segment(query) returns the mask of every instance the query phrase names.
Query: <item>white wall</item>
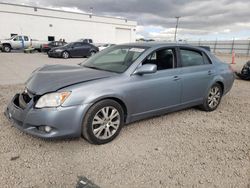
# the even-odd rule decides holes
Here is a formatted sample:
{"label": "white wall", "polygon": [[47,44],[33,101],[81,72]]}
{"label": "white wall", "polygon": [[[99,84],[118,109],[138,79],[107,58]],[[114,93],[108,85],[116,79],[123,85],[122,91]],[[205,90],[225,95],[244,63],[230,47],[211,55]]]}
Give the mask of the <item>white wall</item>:
{"label": "white wall", "polygon": [[[30,36],[33,39],[44,40],[48,40],[48,36],[55,36],[55,40],[62,38],[69,42],[77,40],[81,38],[92,38],[95,43],[120,43],[121,41],[126,42],[134,42],[136,37],[136,27],[137,23],[133,21],[127,21],[124,19],[120,19],[108,17],[102,17],[93,15],[90,19],[90,16],[86,14],[73,13],[69,12],[51,10],[47,9],[39,8],[35,12],[33,7],[12,5],[8,4],[0,3],[0,38],[9,38],[11,33],[21,34]],[[127,37],[126,35],[117,33],[117,28],[121,29],[125,29],[130,32]]]}

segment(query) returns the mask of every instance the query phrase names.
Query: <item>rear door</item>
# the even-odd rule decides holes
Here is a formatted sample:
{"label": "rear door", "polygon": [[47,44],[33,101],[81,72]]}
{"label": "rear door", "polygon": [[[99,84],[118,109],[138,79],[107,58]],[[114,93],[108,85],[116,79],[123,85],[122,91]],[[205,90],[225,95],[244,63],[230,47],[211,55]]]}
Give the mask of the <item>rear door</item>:
{"label": "rear door", "polygon": [[90,49],[90,48],[88,43],[78,42],[76,42],[73,46],[71,54],[71,56],[80,57],[86,56],[90,54],[88,54]]}
{"label": "rear door", "polygon": [[82,42],[77,42],[73,44],[70,50],[70,54],[72,57],[76,57],[81,56],[80,53],[81,55],[82,47]]}
{"label": "rear door", "polygon": [[213,78],[214,72],[215,74],[213,63],[212,65],[211,61],[204,52],[190,48],[183,48],[179,47],[179,53],[181,62],[181,66],[180,68],[181,72],[182,92],[181,102],[184,104],[187,103],[195,103],[203,100],[204,97],[207,91],[209,84]]}
{"label": "rear door", "polygon": [[28,48],[30,45],[30,41],[28,36],[24,36],[23,38],[24,42],[24,48]]}

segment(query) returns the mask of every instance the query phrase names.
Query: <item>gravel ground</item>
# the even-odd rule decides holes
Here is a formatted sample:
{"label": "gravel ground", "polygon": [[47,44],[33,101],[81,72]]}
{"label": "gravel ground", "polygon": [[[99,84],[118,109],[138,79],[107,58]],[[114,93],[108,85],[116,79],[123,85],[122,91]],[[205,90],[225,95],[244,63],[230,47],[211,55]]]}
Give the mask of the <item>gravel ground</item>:
{"label": "gravel ground", "polygon": [[[75,187],[79,176],[84,176],[101,187],[133,187],[227,187],[250,187],[250,104],[249,95],[250,91],[249,82],[240,80],[236,80],[233,88],[229,94],[224,97],[221,104],[217,110],[209,113],[193,108],[146,120],[137,122],[124,127],[119,136],[111,143],[100,146],[91,145],[82,139],[49,141],[44,141],[21,132],[12,126],[6,119],[3,114],[4,109],[12,96],[23,89],[24,85],[0,85],[0,187],[71,187]],[[227,55],[224,59],[230,59]]]}
{"label": "gravel ground", "polygon": [[1,164],[0,187],[74,187],[79,176],[85,176],[101,187],[248,187],[250,182],[250,129],[250,104],[249,95],[250,91],[249,82],[237,80],[230,94],[225,96],[219,108],[214,112],[209,113],[193,109],[189,109],[159,117],[137,122],[124,127],[119,137],[109,144],[99,146],[91,145],[82,139],[70,140],[46,141],[22,133],[12,126],[2,114],[11,95],[23,89],[23,85],[0,86],[0,123],[0,158]]}

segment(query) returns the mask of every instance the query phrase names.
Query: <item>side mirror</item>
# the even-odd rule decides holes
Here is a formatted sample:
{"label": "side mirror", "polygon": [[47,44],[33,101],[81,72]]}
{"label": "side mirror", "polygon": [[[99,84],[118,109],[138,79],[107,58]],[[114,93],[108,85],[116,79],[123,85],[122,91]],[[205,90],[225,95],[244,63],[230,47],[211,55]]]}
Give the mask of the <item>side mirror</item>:
{"label": "side mirror", "polygon": [[137,75],[150,74],[155,73],[157,70],[157,66],[154,64],[146,64],[144,65],[143,65],[137,69],[137,70],[133,73]]}

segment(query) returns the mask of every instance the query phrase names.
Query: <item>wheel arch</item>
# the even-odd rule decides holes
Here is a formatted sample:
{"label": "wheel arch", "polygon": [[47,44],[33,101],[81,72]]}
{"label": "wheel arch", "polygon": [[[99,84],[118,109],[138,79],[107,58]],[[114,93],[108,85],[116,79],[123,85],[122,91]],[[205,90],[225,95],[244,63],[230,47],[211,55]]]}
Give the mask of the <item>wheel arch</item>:
{"label": "wheel arch", "polygon": [[224,83],[221,81],[216,81],[215,83],[219,84],[220,85],[222,90],[222,94],[224,94]]}
{"label": "wheel arch", "polygon": [[101,101],[106,100],[112,100],[116,102],[121,105],[122,108],[124,112],[124,122],[128,121],[127,120],[128,114],[128,109],[126,103],[121,99],[117,97],[110,96],[110,97],[108,96],[106,97],[100,98],[94,101],[93,101],[92,105],[88,108],[88,110],[95,104]]}
{"label": "wheel arch", "polygon": [[11,50],[12,48],[12,47],[10,43],[2,43],[3,48],[5,46],[9,46]]}

